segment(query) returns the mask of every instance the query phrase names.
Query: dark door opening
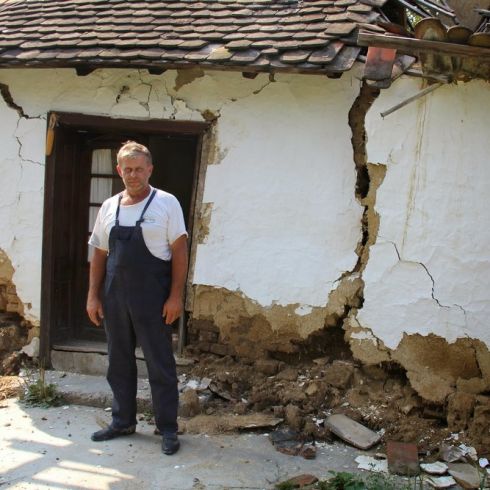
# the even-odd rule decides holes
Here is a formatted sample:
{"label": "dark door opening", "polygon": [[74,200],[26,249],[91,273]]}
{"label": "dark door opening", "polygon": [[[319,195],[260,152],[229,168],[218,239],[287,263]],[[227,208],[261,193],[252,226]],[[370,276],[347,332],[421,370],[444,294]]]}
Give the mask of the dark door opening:
{"label": "dark door opening", "polygon": [[148,146],[154,158],[154,170],[149,184],[174,194],[182,205],[188,233],[192,236],[193,211],[197,180],[202,134],[208,126],[201,123],[183,123],[155,121],[128,121],[86,116],[60,114],[55,135],[54,152],[47,158],[44,224],[41,350],[45,359],[52,344],[74,341],[105,341],[105,331],[91,324],[86,314],[85,305],[88,283],[90,252],[87,242],[99,208],[104,200],[122,190],[122,183],[115,169],[116,153],[123,142],[131,139]]}

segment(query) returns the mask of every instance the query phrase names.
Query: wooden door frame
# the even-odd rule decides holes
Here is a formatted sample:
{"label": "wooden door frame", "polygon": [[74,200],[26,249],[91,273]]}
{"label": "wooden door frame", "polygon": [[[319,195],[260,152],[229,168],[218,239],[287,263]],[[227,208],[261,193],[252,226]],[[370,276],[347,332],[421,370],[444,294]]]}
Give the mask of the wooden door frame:
{"label": "wooden door frame", "polygon": [[[77,130],[95,130],[105,132],[112,130],[124,132],[128,130],[151,134],[177,134],[192,135],[197,137],[197,157],[199,161],[195,164],[193,184],[193,202],[191,202],[191,216],[189,222],[189,230],[193,232],[192,226],[196,223],[194,217],[197,209],[202,205],[198,198],[203,196],[199,191],[200,179],[204,177],[204,170],[207,165],[202,159],[203,140],[209,132],[210,123],[193,121],[175,121],[155,119],[141,120],[88,115],[74,113],[50,112],[47,116],[48,122],[56,118],[56,127]],[[54,134],[55,142],[51,154],[46,156],[45,169],[43,223],[41,285],[40,338],[40,358],[41,366],[50,367],[51,333],[53,327],[54,309],[53,293],[54,279],[54,248],[53,225],[55,217],[56,154],[56,138],[59,133],[55,130]],[[195,247],[191,233],[191,249]]]}

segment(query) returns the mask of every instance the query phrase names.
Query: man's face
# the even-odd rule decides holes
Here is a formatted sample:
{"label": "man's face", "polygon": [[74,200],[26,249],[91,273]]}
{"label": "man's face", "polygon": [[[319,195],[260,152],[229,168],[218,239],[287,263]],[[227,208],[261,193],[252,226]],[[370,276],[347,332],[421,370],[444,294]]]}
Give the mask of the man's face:
{"label": "man's face", "polygon": [[117,169],[118,173],[122,179],[127,190],[131,194],[136,194],[145,190],[148,186],[150,177],[152,173],[153,167],[148,161],[144,155],[138,155],[136,156],[122,159],[120,164],[117,165]]}

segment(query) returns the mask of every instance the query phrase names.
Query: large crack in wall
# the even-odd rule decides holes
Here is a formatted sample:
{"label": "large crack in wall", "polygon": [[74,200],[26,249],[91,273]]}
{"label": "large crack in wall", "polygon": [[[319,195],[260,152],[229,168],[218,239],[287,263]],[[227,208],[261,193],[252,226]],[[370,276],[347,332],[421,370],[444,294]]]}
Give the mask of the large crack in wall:
{"label": "large crack in wall", "polygon": [[[283,306],[274,304],[266,308],[248,298],[239,291],[230,291],[224,288],[199,285],[193,286],[193,311],[190,326],[191,339],[196,347],[203,351],[227,354],[235,354],[254,358],[268,356],[280,357],[284,354],[300,357],[308,357],[328,354],[335,358],[350,357],[351,353],[348,344],[344,339],[344,323],[362,306],[363,290],[362,272],[369,255],[369,248],[376,240],[379,219],[374,209],[377,188],[381,185],[385,174],[385,165],[368,165],[366,157],[366,135],[364,127],[365,115],[380,92],[364,84],[349,113],[349,123],[352,130],[352,142],[357,173],[355,194],[358,201],[364,208],[361,224],[362,234],[356,249],[358,259],[352,270],[344,272],[334,283],[335,287],[329,294],[327,304],[322,307],[313,307],[294,304]],[[201,238],[201,242],[205,239],[212,213],[207,213]]]}

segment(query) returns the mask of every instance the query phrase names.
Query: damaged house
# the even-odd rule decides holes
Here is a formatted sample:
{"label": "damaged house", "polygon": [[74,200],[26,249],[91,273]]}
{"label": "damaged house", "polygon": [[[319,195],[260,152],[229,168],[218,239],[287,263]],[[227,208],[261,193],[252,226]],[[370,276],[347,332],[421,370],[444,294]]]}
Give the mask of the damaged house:
{"label": "damaged house", "polygon": [[[0,2],[0,101],[2,190],[0,197],[0,309],[18,314],[29,327],[24,343],[40,338],[40,356],[55,363],[63,352],[99,351],[104,333],[89,324],[85,309],[89,256],[87,240],[101,202],[121,189],[114,165],[116,150],[124,140],[135,139],[149,146],[156,163],[152,184],[175,194],[183,206],[191,239],[191,258],[186,295],[186,319],[178,327],[180,349],[250,360],[269,358],[289,361],[310,356],[338,358],[347,353],[363,366],[398,365],[417,394],[428,403],[443,406],[458,397],[470,400],[468,410],[490,415],[490,287],[490,220],[488,209],[490,170],[486,145],[490,123],[489,47],[484,44],[455,44],[446,39],[396,31],[406,14],[404,5],[382,0],[223,0],[183,1],[20,0]],[[380,115],[428,87],[432,92],[384,117]],[[470,27],[475,32],[481,16]]]}

